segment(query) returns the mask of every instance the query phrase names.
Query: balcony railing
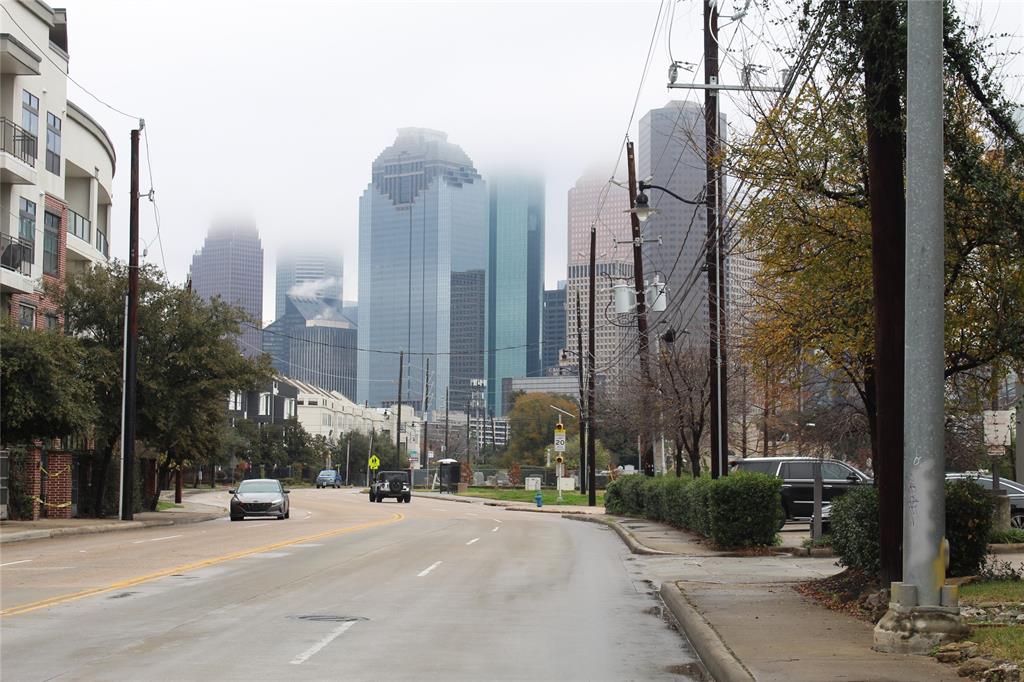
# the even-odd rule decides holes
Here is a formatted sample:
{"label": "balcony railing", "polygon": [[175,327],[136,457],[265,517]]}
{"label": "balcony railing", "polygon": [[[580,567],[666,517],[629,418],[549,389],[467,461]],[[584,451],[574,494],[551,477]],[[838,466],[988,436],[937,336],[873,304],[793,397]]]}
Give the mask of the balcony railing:
{"label": "balcony railing", "polygon": [[37,138],[7,118],[0,118],[0,147],[2,151],[11,154],[27,164],[34,167],[37,155]]}
{"label": "balcony railing", "polygon": [[96,240],[96,247],[105,257],[109,257],[109,246],[106,234],[101,230],[97,229]]}
{"label": "balcony railing", "polygon": [[0,264],[4,268],[18,272],[30,278],[34,261],[34,246],[31,242],[6,234],[0,234]]}
{"label": "balcony railing", "polygon": [[68,232],[91,244],[91,221],[74,211],[69,209],[68,212]]}

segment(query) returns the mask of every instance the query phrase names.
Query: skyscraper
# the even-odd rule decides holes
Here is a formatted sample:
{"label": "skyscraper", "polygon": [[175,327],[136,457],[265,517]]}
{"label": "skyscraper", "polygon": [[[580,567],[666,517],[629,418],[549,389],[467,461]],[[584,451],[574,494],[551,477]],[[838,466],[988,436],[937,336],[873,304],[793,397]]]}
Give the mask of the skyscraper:
{"label": "skyscraper", "polygon": [[278,255],[276,269],[276,295],[275,320],[285,315],[285,296],[290,293],[302,297],[312,296],[316,298],[341,301],[343,292],[343,260],[340,253],[333,253],[322,245],[314,245],[285,247]]}
{"label": "skyscraper", "polygon": [[206,301],[218,295],[226,302],[239,306],[255,320],[252,326],[244,326],[239,342],[241,351],[249,358],[262,354],[261,331],[263,311],[263,250],[257,229],[253,225],[241,223],[225,223],[212,227],[202,248],[194,254],[191,269],[191,281],[193,290]]}
{"label": "skyscraper", "polygon": [[566,347],[566,283],[563,279],[555,290],[544,290],[543,318],[542,367],[542,373],[546,375],[550,374],[559,367],[560,350]]}
{"label": "skyscraper", "polygon": [[543,317],[544,212],[544,188],[541,178],[507,175],[492,179],[490,184],[489,255],[487,294],[487,406],[495,415],[504,415],[501,387],[503,378],[538,376],[541,372],[540,342]]}
{"label": "skyscraper", "polygon": [[[667,284],[669,308],[664,313],[651,313],[650,322],[652,326],[664,318],[677,330],[689,332],[691,340],[708,334],[707,291],[707,276],[702,274],[707,234],[706,206],[685,204],[657,189],[649,193],[650,205],[658,211],[642,225],[645,238],[661,238],[662,244],[645,244],[643,251],[644,276],[650,282],[657,276]],[[664,107],[650,111],[640,120],[637,156],[637,176],[668,189],[685,198],[695,200],[702,197],[707,181],[706,174],[705,129],[703,108],[694,102],[670,101]],[[725,118],[722,114],[719,127],[724,138]]]}
{"label": "skyscraper", "polygon": [[[595,347],[594,352],[597,374],[613,375],[629,364],[636,355],[636,348],[632,341],[636,336],[636,330],[613,320],[612,285],[617,281],[632,281],[633,268],[630,241],[629,199],[627,191],[601,178],[584,176],[568,192],[568,281],[566,291],[566,346],[573,352],[577,347],[576,301],[578,293],[583,336],[584,355],[590,354],[587,335],[589,278],[589,247],[591,226],[595,226],[596,236]],[[620,240],[628,243],[619,246]]]}
{"label": "skyscraper", "polygon": [[270,355],[274,368],[285,376],[323,389],[336,391],[353,401],[356,395],[357,359],[357,332],[355,323],[343,316],[341,300],[312,296],[286,295],[286,312],[264,329],[263,336],[263,350]]}
{"label": "skyscraper", "polygon": [[[488,263],[488,197],[486,185],[463,150],[448,141],[445,133],[421,128],[402,128],[393,144],[382,152],[372,164],[372,179],[360,199],[359,238],[359,333],[358,401],[377,405],[398,400],[399,350],[407,351],[402,401],[416,405],[423,401],[426,357],[431,356],[429,389],[431,409],[442,409],[446,388],[452,384],[452,406],[464,405],[469,396],[469,380],[483,378],[484,328],[454,326],[453,321],[456,293],[464,300],[475,300],[480,307],[486,307],[486,271]],[[459,349],[458,363],[480,356],[478,365],[455,367],[455,348]],[[463,376],[463,372],[479,373],[475,376]]]}

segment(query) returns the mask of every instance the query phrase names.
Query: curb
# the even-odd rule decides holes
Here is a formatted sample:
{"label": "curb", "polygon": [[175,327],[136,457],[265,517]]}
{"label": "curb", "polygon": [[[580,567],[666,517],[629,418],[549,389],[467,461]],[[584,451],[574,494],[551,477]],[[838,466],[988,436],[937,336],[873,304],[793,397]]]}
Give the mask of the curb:
{"label": "curb", "polygon": [[224,517],[226,513],[211,513],[179,520],[167,519],[128,522],[121,524],[104,524],[23,531],[4,534],[0,534],[0,544],[4,544],[39,539],[67,536],[93,534],[178,525],[185,525],[213,520]]}
{"label": "curb", "polygon": [[754,677],[723,641],[713,628],[687,599],[683,591],[673,582],[664,582],[660,587],[659,594],[682,628],[701,661],[716,682],[754,682]]}
{"label": "curb", "polygon": [[614,520],[603,518],[597,515],[576,512],[575,514],[563,513],[562,517],[568,519],[602,524],[613,528],[633,554],[647,555],[676,556],[672,553],[654,549],[647,547],[639,542],[634,535]]}

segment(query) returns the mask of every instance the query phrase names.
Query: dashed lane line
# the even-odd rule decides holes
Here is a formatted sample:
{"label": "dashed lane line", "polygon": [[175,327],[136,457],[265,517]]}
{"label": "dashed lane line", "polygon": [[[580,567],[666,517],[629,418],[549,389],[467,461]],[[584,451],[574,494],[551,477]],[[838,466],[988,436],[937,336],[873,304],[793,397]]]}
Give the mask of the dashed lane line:
{"label": "dashed lane line", "polygon": [[155,542],[182,537],[180,533],[178,535],[166,536],[156,538],[141,540],[133,541],[132,545],[133,544],[138,544],[150,542]]}
{"label": "dashed lane line", "polygon": [[499,526],[497,526],[493,528],[491,532],[497,532],[499,530]]}
{"label": "dashed lane line", "polygon": [[23,605],[11,607],[0,611],[0,617],[7,617],[31,612],[36,610],[79,600],[87,597],[122,589],[151,581],[178,573],[188,572],[288,546],[359,531],[378,526],[387,525],[403,520],[405,515],[395,512],[390,518],[335,529],[240,551],[214,558],[177,566],[149,574],[74,593],[56,596]]}
{"label": "dashed lane line", "polygon": [[303,663],[329,644],[348,629],[354,625],[356,621],[347,621],[332,631],[326,636],[311,647],[289,662],[294,665],[299,665]]}
{"label": "dashed lane line", "polygon": [[0,567],[9,566],[17,564],[28,563],[34,561],[32,560],[20,560],[18,561],[14,561],[1,564],[0,563]]}
{"label": "dashed lane line", "polygon": [[480,538],[479,537],[471,540],[466,543],[467,546],[470,545],[474,544],[475,542],[479,541]]}
{"label": "dashed lane line", "polygon": [[417,577],[423,577],[429,574],[431,571],[442,563],[442,561],[437,561],[426,569],[417,574]]}

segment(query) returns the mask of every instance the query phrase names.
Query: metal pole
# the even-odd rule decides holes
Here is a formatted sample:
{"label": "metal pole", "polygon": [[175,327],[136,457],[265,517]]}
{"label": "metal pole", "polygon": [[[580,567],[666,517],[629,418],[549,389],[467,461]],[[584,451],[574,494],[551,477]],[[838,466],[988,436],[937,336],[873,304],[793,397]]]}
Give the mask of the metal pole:
{"label": "metal pole", "polygon": [[345,485],[351,485],[351,481],[349,477],[350,473],[349,469],[350,461],[351,437],[350,433],[347,443],[346,452],[346,470]]}
{"label": "metal pole", "polygon": [[594,416],[596,412],[595,403],[595,374],[596,368],[595,355],[595,300],[596,278],[596,228],[592,224],[590,232],[588,313],[588,403],[587,411],[588,419],[587,453],[588,477],[592,484],[588,486],[588,506],[596,506],[596,488],[595,443],[594,432],[592,428]]}
{"label": "metal pole", "polygon": [[589,436],[589,415],[586,410],[586,398],[584,374],[585,369],[582,340],[582,332],[580,302],[580,295],[577,287],[576,294],[577,357],[579,392],[579,402],[581,415],[579,436],[580,442],[581,464],[581,494],[587,494],[589,487],[593,485],[593,481],[589,481],[589,471],[586,466],[587,460],[587,448],[586,443]]}
{"label": "metal pole", "polygon": [[401,468],[402,464],[401,447],[401,418],[403,378],[404,366],[404,350],[400,352],[400,364],[398,386],[397,420],[396,429],[396,449],[398,462],[395,468]]}
{"label": "metal pole", "polygon": [[944,416],[944,317],[943,96],[943,3],[936,1],[908,2],[907,49],[906,267],[904,420],[905,438],[903,581],[916,587],[918,606],[940,606],[943,571],[935,569],[942,561],[945,525],[943,420]]}
{"label": "metal pole", "polygon": [[448,457],[449,447],[449,387],[446,385],[445,398],[445,435],[444,446],[445,456]]}
{"label": "metal pole", "polygon": [[1016,385],[1016,422],[1015,455],[1015,469],[1017,481],[1024,481],[1024,377],[1018,377]]}
{"label": "metal pole", "polygon": [[128,273],[128,333],[126,343],[125,379],[122,452],[123,451],[121,520],[133,520],[134,468],[134,445],[136,430],[136,411],[138,320],[139,234],[139,135],[144,123],[140,120],[140,128],[131,131],[129,230],[130,251]]}
{"label": "metal pole", "polygon": [[427,451],[429,448],[429,419],[428,415],[429,399],[430,361],[429,357],[426,358],[424,390],[423,409],[424,420],[423,425],[423,435],[421,451],[421,463],[425,462],[427,466],[429,478],[429,462],[427,458]]}
{"label": "metal pole", "polygon": [[[648,324],[642,254],[643,237],[641,232],[639,216],[634,210],[630,213],[633,247],[634,283],[635,288],[638,335],[638,351],[643,385],[641,395],[641,426],[640,467],[645,476],[654,476],[654,464],[653,443],[647,431],[646,424],[650,412],[648,394],[652,387],[649,365],[649,349]],[[631,209],[636,207],[637,187],[634,148],[632,141],[626,144],[630,202]],[[592,257],[591,267],[595,266]]]}
{"label": "metal pole", "polygon": [[[126,413],[126,397],[127,371],[128,317],[129,297],[126,292],[125,297],[124,318],[122,391],[122,413],[123,417]],[[119,494],[118,498],[119,506],[119,518],[123,519],[125,514],[124,495],[125,439],[125,419],[122,418],[121,435],[119,489]]]}
{"label": "metal pole", "polygon": [[366,476],[366,485],[369,486],[370,484],[369,464],[369,460],[372,455],[373,431],[371,426],[371,432],[369,437],[369,441],[367,457]]}

